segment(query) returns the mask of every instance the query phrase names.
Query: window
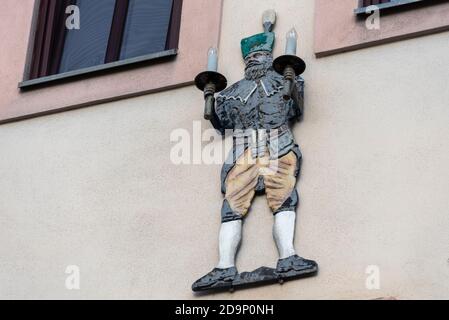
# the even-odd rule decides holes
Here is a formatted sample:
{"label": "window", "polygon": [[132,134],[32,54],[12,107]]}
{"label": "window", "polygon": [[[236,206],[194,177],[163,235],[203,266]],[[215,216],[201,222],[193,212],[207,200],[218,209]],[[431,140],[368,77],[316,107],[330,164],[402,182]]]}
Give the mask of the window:
{"label": "window", "polygon": [[[449,30],[449,17],[447,13],[449,9],[449,0],[393,0],[376,5],[382,14],[379,28],[368,29],[367,25],[375,15],[364,6],[375,1],[355,0],[315,0],[315,40],[314,49],[317,57],[321,57],[387,43]],[[353,11],[356,6],[356,13],[356,16]]]}
{"label": "window", "polygon": [[392,2],[395,0],[363,0],[359,1],[359,6],[362,7],[367,7],[372,5],[376,5],[384,3]]}
{"label": "window", "polygon": [[[148,55],[150,58],[152,54],[159,57],[164,52],[177,49],[178,44],[181,14],[182,0],[40,0],[39,10],[33,51],[28,79],[32,79],[79,70]],[[79,9],[80,29],[67,29],[66,20],[73,12],[66,13],[67,6],[76,5]]]}
{"label": "window", "polygon": [[359,0],[359,5],[357,9],[355,9],[355,13],[359,15],[362,14],[366,14],[366,8],[373,5],[377,6],[381,11],[387,11],[391,9],[399,9],[410,8],[416,6],[438,2],[439,1],[433,0]]}

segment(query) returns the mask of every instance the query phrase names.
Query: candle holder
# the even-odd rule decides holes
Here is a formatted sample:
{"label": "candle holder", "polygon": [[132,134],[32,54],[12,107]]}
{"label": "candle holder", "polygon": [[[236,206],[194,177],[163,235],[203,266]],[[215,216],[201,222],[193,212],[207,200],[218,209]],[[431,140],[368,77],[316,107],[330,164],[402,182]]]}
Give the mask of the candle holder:
{"label": "candle holder", "polygon": [[195,83],[196,87],[204,93],[205,104],[204,117],[207,120],[211,120],[213,116],[213,110],[215,102],[214,94],[223,90],[227,87],[227,79],[221,74],[217,72],[213,71],[205,71],[198,74],[195,78]]}
{"label": "candle holder", "polygon": [[296,76],[300,75],[304,72],[306,68],[306,64],[304,60],[297,56],[293,55],[282,55],[274,60],[273,65],[274,70],[278,73],[284,76],[285,81],[286,79],[286,84],[283,91],[283,97],[285,101],[291,99],[292,91],[294,82]]}

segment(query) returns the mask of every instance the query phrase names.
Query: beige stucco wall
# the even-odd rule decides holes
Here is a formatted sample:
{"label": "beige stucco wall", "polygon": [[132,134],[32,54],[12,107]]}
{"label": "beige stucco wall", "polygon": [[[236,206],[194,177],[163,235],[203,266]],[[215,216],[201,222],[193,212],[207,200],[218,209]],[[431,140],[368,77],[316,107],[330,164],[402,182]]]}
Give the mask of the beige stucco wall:
{"label": "beige stucco wall", "polygon": [[[231,83],[241,77],[243,65],[239,55],[239,39],[260,31],[260,16],[263,10],[274,7],[278,12],[276,56],[282,53],[285,33],[293,24],[301,34],[300,52],[308,62],[305,118],[294,130],[304,155],[303,169],[299,185],[301,198],[296,243],[301,254],[319,261],[321,270],[318,277],[274,286],[209,296],[228,299],[263,298],[288,299],[397,297],[401,299],[418,298],[449,298],[449,125],[448,91],[449,32],[318,59],[313,55],[313,1],[298,0],[226,0],[224,6],[220,68]],[[192,120],[201,120],[203,107],[201,95],[193,86],[4,125],[0,125],[0,298],[187,298],[195,298],[189,287],[194,280],[212,268],[217,258],[217,238],[221,200],[219,185],[219,166],[175,166],[170,163],[170,133],[177,128],[192,130]],[[271,234],[272,218],[263,199],[258,197],[244,227],[244,239],[238,260],[239,271],[253,270],[261,265],[273,266],[277,258]],[[81,289],[69,291],[65,287],[67,265],[79,265],[81,272]],[[365,288],[365,270],[371,264],[380,268],[381,289],[372,291]]]}

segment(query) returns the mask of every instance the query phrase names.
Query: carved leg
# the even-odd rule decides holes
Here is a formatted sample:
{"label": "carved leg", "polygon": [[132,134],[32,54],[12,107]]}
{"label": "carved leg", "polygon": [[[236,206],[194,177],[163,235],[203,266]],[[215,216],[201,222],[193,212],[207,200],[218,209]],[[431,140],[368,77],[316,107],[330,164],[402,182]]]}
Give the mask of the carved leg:
{"label": "carved leg", "polygon": [[274,218],[273,233],[274,238],[278,249],[280,259],[284,259],[292,256],[296,254],[293,243],[295,230],[296,213],[292,211],[284,211],[276,214]]}
{"label": "carved leg", "polygon": [[219,240],[219,246],[220,260],[217,268],[223,269],[235,266],[235,257],[241,240],[242,228],[242,220],[248,211],[255,194],[255,189],[258,179],[258,168],[254,161],[250,161],[251,157],[250,151],[248,149],[238,160],[226,179],[226,193],[221,213],[222,219],[222,223]]}
{"label": "carved leg", "polygon": [[225,269],[230,268],[235,266],[235,258],[241,241],[242,233],[242,220],[238,220],[236,221],[226,222],[221,225],[219,240],[219,251],[220,259],[217,268],[221,269]]}

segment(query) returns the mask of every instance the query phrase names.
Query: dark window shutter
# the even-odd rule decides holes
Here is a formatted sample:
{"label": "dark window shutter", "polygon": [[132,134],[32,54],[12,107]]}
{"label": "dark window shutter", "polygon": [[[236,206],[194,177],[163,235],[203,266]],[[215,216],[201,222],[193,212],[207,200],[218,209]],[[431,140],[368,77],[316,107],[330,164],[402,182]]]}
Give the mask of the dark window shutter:
{"label": "dark window shutter", "polygon": [[173,0],[173,4],[170,21],[170,26],[168,32],[167,38],[166,47],[165,49],[169,50],[170,49],[178,49],[180,31],[181,23],[181,16],[183,0]]}
{"label": "dark window shutter", "polygon": [[66,36],[59,73],[61,73],[88,67],[104,64],[105,60],[110,32],[114,13],[115,5],[114,1],[108,0],[78,0],[77,5],[79,6],[81,14],[81,25],[79,30],[73,29],[66,32]]}
{"label": "dark window shutter", "polygon": [[368,6],[380,4],[385,3],[392,2],[392,0],[361,0],[360,3],[360,7],[368,7]]}
{"label": "dark window shutter", "polygon": [[[41,0],[39,9],[29,75],[27,80],[89,67],[172,49],[177,49],[179,38],[181,19],[182,0]],[[65,11],[68,5],[76,5],[80,8],[81,20],[81,28],[70,30],[66,28],[65,23],[68,16]]]}
{"label": "dark window shutter", "polygon": [[165,50],[172,9],[173,0],[154,0],[150,1],[144,0],[130,0],[126,24],[124,32],[120,60],[140,56]]}
{"label": "dark window shutter", "polygon": [[66,7],[75,3],[75,0],[42,0],[39,9],[37,28],[34,42],[33,55],[31,63],[30,77],[31,79],[57,73],[58,70],[66,32],[65,23],[65,15],[58,14],[61,12],[65,12]]}
{"label": "dark window shutter", "polygon": [[366,7],[372,5],[372,2],[374,1],[370,0],[363,0],[359,1],[360,3],[360,7]]}

